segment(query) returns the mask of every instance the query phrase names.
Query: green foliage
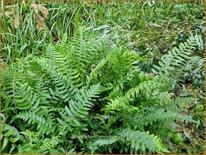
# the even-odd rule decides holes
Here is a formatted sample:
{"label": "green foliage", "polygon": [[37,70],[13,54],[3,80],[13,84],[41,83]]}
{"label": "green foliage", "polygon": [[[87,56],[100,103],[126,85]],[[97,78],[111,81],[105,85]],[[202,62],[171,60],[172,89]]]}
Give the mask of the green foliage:
{"label": "green foliage", "polygon": [[[91,102],[96,100],[93,99],[97,97],[98,97],[99,89],[100,86],[98,85],[94,85],[87,89],[86,90],[80,89],[78,93],[74,95],[75,100],[70,100],[68,106],[65,106],[65,112],[67,112],[60,115],[63,117],[63,120],[57,120],[61,123],[66,121],[68,124],[69,128],[76,127],[83,127],[83,120],[87,121],[88,111],[95,105]],[[87,130],[87,128],[82,128],[82,130]],[[79,120],[81,120],[81,124],[80,122]]]}
{"label": "green foliage", "polygon": [[[149,134],[149,132],[147,132],[133,131],[125,129],[120,134],[124,139],[125,137],[126,143],[131,143],[131,148],[135,151],[134,153],[136,153],[140,148],[141,152],[142,153],[146,153],[146,149],[147,149],[152,152],[156,152],[160,153],[163,152],[167,152],[168,154],[168,150],[162,145],[161,139],[160,139],[156,136],[152,134]],[[134,152],[129,151],[131,152],[129,153],[133,153]]]}
{"label": "green foliage", "polygon": [[24,132],[21,133],[24,135],[24,136],[22,141],[24,145],[19,145],[18,147],[19,153],[42,153],[44,154],[51,153],[52,149],[54,149],[57,145],[59,142],[59,137],[45,138],[42,141],[40,138],[40,134],[38,133],[34,133],[27,130]]}
{"label": "green foliage", "polygon": [[42,116],[39,114],[32,111],[33,112],[29,111],[27,111],[25,112],[19,113],[17,116],[17,118],[19,118],[23,120],[28,122],[28,124],[37,124],[37,128],[36,128],[39,132],[44,134],[44,133],[48,134],[52,132],[54,132],[55,128],[56,128],[53,121],[55,120],[47,113],[46,120],[44,116]]}
{"label": "green foliage", "polygon": [[[100,139],[94,142],[94,145],[99,146],[110,145],[119,141],[121,143],[122,143],[127,146],[128,145],[129,145],[131,154],[134,153],[138,152],[140,150],[141,153],[145,153],[147,149],[152,152],[168,152],[168,151],[163,145],[161,139],[154,135],[149,134],[149,132],[133,131],[132,131],[128,129],[125,129],[120,132],[119,133],[117,137],[114,137],[106,139]],[[128,148],[126,147],[124,148],[122,148],[121,151],[127,151]]]}
{"label": "green foliage", "polygon": [[124,154],[169,153],[203,153],[204,133],[204,84],[204,62],[203,55],[204,45],[202,36],[204,32],[204,22],[203,18],[204,2],[173,2],[169,3],[163,2],[106,2],[102,1],[93,3],[86,2],[50,3],[45,2],[38,5],[29,2],[15,3],[7,6],[3,1],[1,4],[3,53],[2,100],[3,104],[1,118],[2,124],[1,128],[2,153],[77,154],[120,153]]}
{"label": "green foliage", "polygon": [[[12,153],[15,148],[17,147],[16,143],[20,140],[20,134],[17,129],[13,126],[11,126],[8,124],[4,122],[6,121],[3,115],[1,113],[1,136],[0,138],[2,146],[1,145],[1,150],[6,151],[4,152]],[[3,133],[5,134],[2,134]]]}
{"label": "green foliage", "polygon": [[[179,48],[175,47],[173,49],[163,56],[162,56],[160,61],[158,62],[158,66],[156,65],[154,65],[153,73],[170,77],[174,79],[175,75],[178,80],[178,76],[181,76],[182,72],[177,72],[177,69],[184,72],[184,70],[182,69],[186,68],[187,62],[188,61],[191,59],[192,53],[196,48],[198,45],[198,43],[200,36],[195,35],[197,36],[192,36],[185,42],[180,44],[178,47]],[[190,62],[191,64],[191,61]]]}
{"label": "green foliage", "polygon": [[[32,56],[27,58],[24,64],[20,62],[11,68],[4,70],[3,74],[7,77],[12,74],[17,75],[4,80],[3,84],[14,83],[3,91],[4,99],[11,98],[10,104],[13,108],[8,111],[9,114],[16,113],[16,117],[11,123],[17,127],[25,137],[20,139],[17,152],[20,153],[35,153],[38,148],[38,153],[48,153],[54,151],[57,146],[57,152],[73,150],[77,152],[91,153],[108,152],[116,152],[114,145],[118,144],[123,148],[120,153],[164,153],[169,152],[164,144],[165,140],[160,138],[162,135],[161,130],[155,132],[155,126],[162,125],[169,133],[174,130],[173,125],[179,126],[175,121],[194,122],[191,117],[182,115],[177,109],[179,105],[175,105],[169,92],[171,88],[171,83],[167,76],[153,76],[152,74],[144,73],[139,65],[145,60],[134,51],[124,51],[120,48],[109,49],[107,45],[97,38],[93,46],[88,38],[92,37],[80,28],[72,40],[68,42],[66,36],[56,45],[49,45],[45,54],[38,58]],[[91,136],[96,135],[96,138],[85,141],[85,137],[89,134]],[[112,138],[104,139],[98,138],[99,135],[110,135]],[[100,116],[95,118],[90,114]],[[102,52],[101,56],[95,53]],[[100,118],[101,122],[96,121]],[[39,137],[43,137],[42,141]],[[94,145],[93,149],[90,145]]]}

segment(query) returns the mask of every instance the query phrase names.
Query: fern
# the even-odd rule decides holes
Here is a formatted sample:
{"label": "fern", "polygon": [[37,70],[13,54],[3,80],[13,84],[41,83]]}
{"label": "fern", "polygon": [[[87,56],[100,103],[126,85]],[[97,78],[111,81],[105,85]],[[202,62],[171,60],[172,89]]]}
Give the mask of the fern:
{"label": "fern", "polygon": [[173,104],[174,103],[178,106],[180,106],[189,104],[193,103],[196,99],[192,97],[177,97],[173,100]]}
{"label": "fern", "polygon": [[140,150],[141,150],[141,153],[146,153],[146,149],[147,149],[152,152],[162,153],[161,152],[169,153],[167,149],[163,146],[161,139],[156,136],[152,134],[149,134],[149,132],[134,131],[127,129],[122,130],[119,134],[122,138],[121,140],[125,142],[130,145],[131,148],[130,153],[135,153]]}
{"label": "fern", "polygon": [[[165,55],[161,57],[161,59],[158,63],[158,65],[154,65],[152,71],[154,74],[164,76],[170,77],[171,76],[177,76],[177,69],[179,70],[182,68],[184,68],[187,61],[190,60],[192,53],[196,48],[198,45],[198,41],[200,36],[196,35],[194,36],[190,36],[188,40],[186,42],[182,43],[181,42],[177,49],[177,47],[175,47]],[[180,72],[179,74],[181,74]]]}
{"label": "fern", "polygon": [[123,52],[115,51],[119,49],[114,49],[114,51],[110,54],[109,54],[99,63],[96,66],[92,71],[90,74],[89,81],[89,82],[92,81],[94,82],[99,80],[97,79],[103,79],[100,81],[104,81],[105,82],[101,84],[107,86],[111,83],[112,83],[115,85],[123,81],[123,80],[132,67],[134,63],[141,60],[140,56],[137,53],[129,51]]}
{"label": "fern", "polygon": [[[167,101],[164,99],[169,98],[169,95],[164,93],[164,89],[167,88],[168,88],[168,84],[160,81],[152,80],[147,80],[149,81],[145,81],[136,86],[136,87],[129,89],[123,97],[118,97],[112,100],[111,101],[107,106],[106,111],[115,110],[120,110],[120,108],[127,108],[131,110],[129,103],[134,102],[134,100],[138,100],[139,103],[136,103],[134,104],[141,105],[141,100],[143,100],[143,104],[153,104],[156,103],[161,105],[165,103]],[[133,109],[135,110],[134,106]],[[144,106],[146,105],[142,105]]]}
{"label": "fern", "polygon": [[19,83],[17,83],[16,90],[17,88],[15,95],[16,100],[16,104],[19,109],[27,109],[31,108],[31,107],[35,109],[39,104],[40,103],[40,99],[38,97],[37,93],[35,93],[33,89],[28,83],[24,83],[23,85]]}
{"label": "fern", "polygon": [[[95,86],[91,86],[90,89],[86,90],[82,89],[76,94],[75,95],[75,100],[70,100],[69,102],[69,106],[65,106],[65,113],[63,114],[62,115],[64,120],[68,120],[67,121],[70,125],[75,127],[83,125],[80,123],[80,119],[82,122],[82,119],[86,119],[86,117],[89,113],[87,112],[95,105],[91,102],[93,102],[95,97],[98,97],[99,91],[100,86],[98,85],[93,85]],[[66,113],[66,115],[64,114]],[[85,130],[84,128],[83,130]]]}
{"label": "fern", "polygon": [[29,111],[27,112],[23,112],[17,115],[17,117],[23,119],[23,120],[28,122],[28,124],[35,124],[37,125],[36,129],[40,132],[44,134],[44,133],[48,134],[55,131],[56,126],[54,125],[55,123],[54,124],[54,119],[47,114],[47,119],[45,119],[45,117],[43,115]]}
{"label": "fern", "polygon": [[121,131],[115,136],[111,136],[111,138],[99,139],[97,140],[92,144],[101,147],[107,145],[113,145],[114,143],[121,142],[121,144],[125,144],[123,148],[120,150],[127,150],[127,146],[126,148],[125,145],[130,147],[130,153],[145,153],[148,151],[160,153],[165,152],[169,153],[168,152],[168,150],[164,147],[162,142],[161,139],[156,136],[152,134],[149,134],[149,132],[133,131],[129,129],[125,129]]}
{"label": "fern", "polygon": [[[47,72],[48,73],[50,77],[51,78],[48,78],[52,80],[54,85],[56,86],[55,93],[52,90],[53,97],[54,95],[54,93],[57,97],[58,94],[60,97],[60,98],[64,99],[65,102],[72,98],[76,91],[76,89],[73,85],[70,79],[67,78],[67,76],[61,74],[55,71],[57,69],[55,68],[41,60],[37,60],[38,64],[42,67],[42,70]],[[53,99],[55,100],[54,97]]]}
{"label": "fern", "polygon": [[[168,153],[165,140],[161,129],[157,128],[160,126],[168,132],[173,132],[177,124],[175,120],[180,120],[186,123],[193,123],[192,116],[181,115],[181,109],[184,104],[188,104],[194,101],[190,98],[174,98],[171,93],[172,89],[172,80],[167,76],[175,70],[170,68],[180,66],[189,58],[189,54],[195,45],[195,37],[189,39],[187,43],[181,44],[179,48],[176,48],[163,57],[159,67],[154,67],[154,73],[159,75],[144,72],[141,65],[144,60],[137,52],[126,50],[120,47],[110,48],[107,43],[102,42],[100,38],[92,36],[96,33],[86,33],[83,29],[79,29],[74,37],[68,39],[65,35],[61,41],[56,44],[49,44],[44,54],[40,57],[28,56],[25,62],[20,61],[8,69],[3,70],[4,77],[3,80],[3,100],[6,102],[4,110],[8,116],[5,118],[10,118],[11,114],[17,116],[10,119],[6,119],[8,123],[17,127],[21,135],[18,145],[17,153],[66,153],[70,152],[83,153],[114,153],[118,152],[123,153]],[[84,136],[92,135],[85,140]],[[100,136],[107,136],[105,139]]]}
{"label": "fern", "polygon": [[52,137],[51,139],[47,138],[45,138],[42,142],[42,144],[39,149],[43,152],[41,153],[45,153],[44,154],[49,152],[46,150],[50,150],[54,148],[58,145],[59,141],[59,137]]}
{"label": "fern", "polygon": [[39,153],[46,154],[50,152],[50,150],[54,149],[57,145],[59,142],[59,137],[55,136],[51,138],[46,138],[42,140],[41,141],[39,133],[31,132],[27,130],[27,131],[21,133],[25,136],[24,140],[25,145],[19,145],[18,150],[19,153],[31,153],[31,154],[35,153]]}
{"label": "fern", "polygon": [[119,139],[120,141],[119,137],[110,137],[112,138],[99,139],[94,142],[93,145],[101,146],[110,145],[117,142]]}
{"label": "fern", "polygon": [[192,118],[187,116],[185,116],[177,112],[172,111],[163,109],[149,109],[142,112],[136,116],[134,116],[138,118],[136,119],[133,118],[131,121],[135,122],[135,124],[146,126],[150,124],[151,125],[153,125],[154,122],[164,121],[165,122],[169,122],[173,121],[178,120],[189,122],[193,122]]}

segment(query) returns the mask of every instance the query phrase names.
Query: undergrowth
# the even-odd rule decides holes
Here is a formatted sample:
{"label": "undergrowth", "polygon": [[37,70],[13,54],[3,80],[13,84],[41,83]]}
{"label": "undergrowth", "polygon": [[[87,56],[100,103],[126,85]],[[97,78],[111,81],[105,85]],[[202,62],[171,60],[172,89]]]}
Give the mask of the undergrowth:
{"label": "undergrowth", "polygon": [[188,3],[184,2],[102,2],[70,2],[66,3],[58,2],[33,3],[29,2],[17,2],[10,5],[1,3],[3,64],[2,71],[2,93],[1,128],[1,153],[77,154],[120,153],[130,154],[163,153],[204,153],[204,92],[204,38],[204,24],[203,15],[204,5],[202,1]]}

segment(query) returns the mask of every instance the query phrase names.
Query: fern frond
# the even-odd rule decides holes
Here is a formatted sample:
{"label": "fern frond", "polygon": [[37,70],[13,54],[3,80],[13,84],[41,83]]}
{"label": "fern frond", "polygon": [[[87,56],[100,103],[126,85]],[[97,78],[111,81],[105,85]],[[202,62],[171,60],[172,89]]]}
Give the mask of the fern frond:
{"label": "fern frond", "polygon": [[152,80],[153,78],[151,74],[143,73],[145,72],[140,71],[139,66],[138,69],[135,65],[134,67],[132,67],[130,72],[128,72],[128,76],[126,77],[126,81],[129,85],[131,88],[132,88],[145,81]]}
{"label": "fern frond", "polygon": [[98,75],[99,73],[102,69],[107,63],[110,58],[110,54],[108,57],[107,55],[105,59],[104,57],[96,66],[91,72],[87,80],[88,80],[88,85],[90,85],[96,81],[98,80]]}
{"label": "fern frond", "polygon": [[71,81],[68,77],[57,72],[56,73],[56,68],[52,66],[51,66],[41,59],[37,59],[37,61],[42,68],[42,70],[48,74],[49,74],[50,78],[53,82],[53,83],[56,87],[56,91],[55,94],[52,90],[51,94],[55,95],[59,95],[61,99],[62,98],[63,98],[65,102],[71,99],[74,95],[76,91],[76,90],[73,85]]}
{"label": "fern frond", "polygon": [[189,104],[193,103],[196,99],[193,97],[177,97],[171,101],[176,104],[178,106],[186,105]]}
{"label": "fern frond", "polygon": [[105,49],[105,44],[103,44],[104,39],[101,39],[97,37],[95,39],[92,35],[91,31],[86,31],[81,28],[77,31],[79,32],[74,36],[70,42],[69,47],[70,52],[76,57],[78,58],[78,60],[84,64],[85,64],[86,68],[87,68],[99,61],[107,52],[108,51],[103,49]]}
{"label": "fern frond", "polygon": [[120,97],[124,96],[124,90],[127,89],[135,87],[139,84],[145,81],[152,80],[152,76],[149,74],[144,73],[141,71],[140,71],[139,67],[135,66],[133,66],[130,70],[125,77],[122,82],[121,82],[115,86],[113,86],[113,88],[111,92],[110,92],[108,96],[103,99],[102,100],[102,101],[107,100],[112,100],[118,97]]}
{"label": "fern frond", "polygon": [[97,65],[91,72],[89,77],[89,81],[95,81],[100,82],[100,78],[102,83],[104,81],[102,84],[106,86],[107,85],[111,83],[113,83],[114,86],[120,83],[124,80],[125,77],[131,69],[134,63],[141,60],[140,56],[136,53],[131,51],[128,51],[122,52],[116,49],[114,49],[114,51],[109,54],[100,62]]}
{"label": "fern frond", "polygon": [[117,137],[113,136],[115,137],[101,139],[96,140],[93,144],[94,145],[101,146],[110,145],[114,143],[115,143],[120,140],[119,137]]}
{"label": "fern frond", "polygon": [[50,152],[48,151],[54,148],[58,145],[59,141],[59,137],[58,136],[54,136],[56,137],[52,137],[50,140],[50,138],[46,138],[41,142],[42,144],[39,149],[39,150],[43,153],[45,154]]}
{"label": "fern frond", "polygon": [[193,50],[198,46],[197,44],[199,37],[200,36],[196,35],[194,36],[190,36],[188,40],[186,42],[182,43],[181,42],[177,49],[177,47],[175,47],[170,51],[168,53],[161,57],[161,59],[158,63],[158,65],[154,65],[152,71],[154,74],[168,77],[176,75],[175,73],[180,69],[185,67],[186,62],[189,60]]}
{"label": "fern frond", "polygon": [[[85,68],[85,64],[81,62],[80,61],[78,57],[77,57],[67,49],[64,49],[64,47],[63,47],[58,50],[58,45],[57,47],[51,44],[48,47],[47,52],[47,56],[45,60],[43,61],[46,61],[50,67],[53,67],[58,74],[65,76],[67,76],[67,79],[68,77],[70,81],[73,86],[79,87],[83,84],[82,82],[84,78]],[[65,48],[68,48],[67,45]]]}
{"label": "fern frond", "polygon": [[120,110],[121,108],[129,110],[133,110],[138,109],[133,106],[130,105],[131,102],[134,102],[134,104],[140,106],[143,104],[143,106],[145,106],[149,103],[155,105],[153,104],[163,105],[167,100],[166,101],[167,97],[169,100],[169,94],[166,92],[164,91],[167,90],[169,87],[169,83],[165,82],[164,84],[160,78],[159,81],[157,79],[145,81],[135,87],[128,90],[124,96],[115,98],[110,101],[106,107],[106,111],[115,110]]}
{"label": "fern frond", "polygon": [[145,81],[141,83],[134,88],[130,89],[125,95],[125,98],[129,101],[131,101],[133,99],[139,99],[144,98],[146,100],[150,99],[153,95],[156,95],[169,89],[170,83],[169,81],[163,81],[162,79],[158,79],[158,78],[156,79]]}
{"label": "fern frond", "polygon": [[177,120],[179,120],[187,122],[193,122],[191,116],[186,116],[174,111],[167,110],[163,109],[149,109],[145,111],[138,114],[136,115],[137,119],[134,119],[134,117],[131,121],[136,124],[146,126],[150,124],[151,125],[153,125],[154,122],[169,122]]}
{"label": "fern frond", "polygon": [[27,153],[34,154],[32,153],[46,154],[50,153],[50,150],[54,149],[59,143],[59,136],[53,136],[52,138],[48,137],[46,138],[42,138],[41,133],[37,132],[32,132],[28,130],[25,131],[20,133],[24,135],[23,141],[24,143],[24,145],[18,145],[18,153]]}
{"label": "fern frond", "polygon": [[39,100],[38,95],[34,90],[28,83],[24,83],[24,84],[18,82],[16,85],[15,98],[16,105],[18,109],[25,110],[31,108],[35,109],[40,103],[40,98]]}
{"label": "fern frond", "polygon": [[28,124],[36,124],[37,126],[37,128],[36,129],[43,133],[44,135],[44,133],[48,134],[54,131],[56,127],[54,122],[54,118],[53,118],[48,115],[46,117],[48,118],[45,118],[45,116],[39,114],[31,111],[25,111],[27,112],[22,112],[17,115],[17,117],[23,120],[28,122]]}
{"label": "fern frond", "polygon": [[94,98],[98,97],[97,95],[99,94],[100,90],[100,85],[94,85],[87,89],[82,89],[76,94],[75,95],[75,100],[70,100],[68,106],[65,106],[65,109],[66,115],[64,114],[62,114],[63,118],[66,119],[69,124],[74,127],[81,126],[81,121],[84,120],[89,113],[88,112],[94,104],[93,105]]}
{"label": "fern frond", "polygon": [[40,76],[38,81],[37,79],[37,81],[33,87],[33,88],[36,94],[37,92],[38,96],[39,101],[40,99],[40,104],[38,105],[49,105],[49,100],[51,99],[51,95],[50,95],[48,86],[45,86],[44,82],[45,83],[41,77]]}
{"label": "fern frond", "polygon": [[165,146],[163,144],[161,139],[157,136],[153,134],[149,134],[149,132],[133,131],[129,129],[125,129],[118,134],[121,136],[121,140],[125,142],[130,145],[131,149],[131,153],[137,153],[139,151],[143,152],[141,153],[146,153],[148,151],[160,153],[164,153],[163,152],[167,153],[169,152]]}

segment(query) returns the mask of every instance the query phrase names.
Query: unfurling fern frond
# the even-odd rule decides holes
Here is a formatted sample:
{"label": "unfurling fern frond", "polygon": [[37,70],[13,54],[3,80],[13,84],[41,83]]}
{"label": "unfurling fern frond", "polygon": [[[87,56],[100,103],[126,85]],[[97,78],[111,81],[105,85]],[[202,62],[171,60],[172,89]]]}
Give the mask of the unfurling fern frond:
{"label": "unfurling fern frond", "polygon": [[158,63],[158,65],[154,65],[152,71],[154,74],[164,76],[170,77],[171,76],[176,76],[177,70],[178,70],[185,67],[186,62],[190,59],[191,56],[193,51],[195,50],[198,45],[197,43],[200,36],[196,35],[195,36],[191,36],[186,42],[182,43],[181,42],[177,49],[177,47],[175,47],[170,51],[168,53],[161,57],[161,59]]}

